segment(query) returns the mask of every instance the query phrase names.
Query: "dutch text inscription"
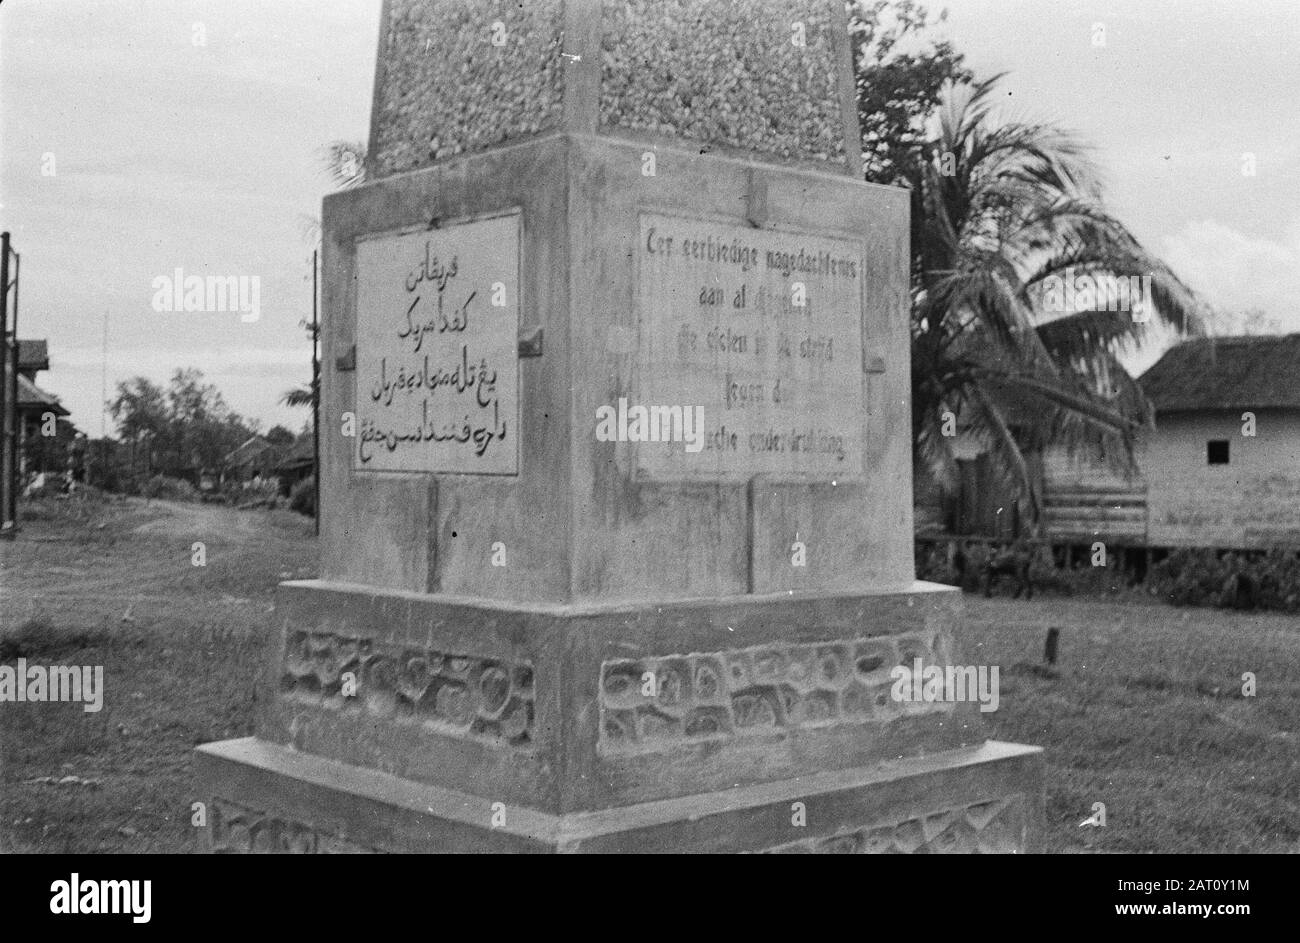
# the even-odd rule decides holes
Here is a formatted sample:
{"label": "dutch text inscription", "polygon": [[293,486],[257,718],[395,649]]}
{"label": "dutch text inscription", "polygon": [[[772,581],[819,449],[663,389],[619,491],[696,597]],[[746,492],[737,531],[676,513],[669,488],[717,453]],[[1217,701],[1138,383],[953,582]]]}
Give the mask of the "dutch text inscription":
{"label": "dutch text inscription", "polygon": [[862,365],[864,251],[859,243],[846,239],[757,230],[643,213],[638,242],[640,327],[638,391],[645,401],[702,409],[704,447],[694,452],[675,443],[637,448],[637,467],[642,476],[664,479],[733,480],[757,474],[800,480],[852,479],[861,476],[864,403]]}

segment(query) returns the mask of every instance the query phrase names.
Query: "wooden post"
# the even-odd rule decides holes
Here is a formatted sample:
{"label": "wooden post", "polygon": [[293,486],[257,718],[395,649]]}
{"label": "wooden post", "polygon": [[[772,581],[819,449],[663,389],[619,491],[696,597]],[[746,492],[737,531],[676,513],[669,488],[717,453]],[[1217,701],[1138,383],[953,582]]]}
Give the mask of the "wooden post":
{"label": "wooden post", "polygon": [[1047,636],[1045,644],[1044,657],[1045,662],[1049,665],[1055,665],[1057,660],[1058,644],[1060,632],[1059,627],[1050,627]]}

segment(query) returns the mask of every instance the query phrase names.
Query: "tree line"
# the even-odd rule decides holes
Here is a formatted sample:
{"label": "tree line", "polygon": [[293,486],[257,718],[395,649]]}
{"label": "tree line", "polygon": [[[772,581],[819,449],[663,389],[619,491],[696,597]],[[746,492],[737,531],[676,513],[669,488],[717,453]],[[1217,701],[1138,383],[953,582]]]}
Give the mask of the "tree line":
{"label": "tree line", "polygon": [[129,451],[126,462],[135,475],[181,478],[199,486],[203,475],[220,473],[226,456],[258,433],[274,446],[284,448],[293,444],[297,436],[279,424],[262,433],[260,420],[244,417],[230,408],[215,385],[205,381],[202,371],[194,368],[177,369],[165,386],[140,375],[118,383],[107,410],[117,425],[120,444]]}

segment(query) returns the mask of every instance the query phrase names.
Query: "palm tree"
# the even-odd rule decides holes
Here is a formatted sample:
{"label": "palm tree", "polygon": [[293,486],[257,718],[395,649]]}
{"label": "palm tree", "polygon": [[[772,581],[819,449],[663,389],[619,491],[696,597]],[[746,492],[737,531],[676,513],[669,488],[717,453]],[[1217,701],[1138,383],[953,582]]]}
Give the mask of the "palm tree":
{"label": "palm tree", "polygon": [[[1103,209],[1097,174],[1084,147],[1070,134],[1047,125],[996,121],[990,95],[1001,75],[979,83],[944,84],[931,133],[909,173],[913,191],[913,418],[917,459],[947,491],[958,482],[951,432],[954,415],[966,432],[983,443],[996,467],[1020,499],[1035,530],[1041,503],[1024,454],[1050,444],[1099,451],[1120,467],[1132,469],[1136,433],[1151,424],[1151,410],[1136,383],[1118,365],[1118,355],[1142,342],[1149,322],[1197,333],[1202,317],[1199,299],[1158,259],[1148,253],[1122,224]],[[1139,322],[1130,311],[1101,310],[1107,303],[1053,315],[1045,301],[1052,280],[1079,276],[1149,276],[1153,311]]]}
{"label": "palm tree", "polygon": [[348,189],[364,183],[366,179],[366,168],[367,146],[364,142],[339,140],[333,140],[325,146],[322,160],[326,173],[339,189]]}
{"label": "palm tree", "polygon": [[[349,189],[364,183],[366,179],[366,167],[367,145],[361,142],[336,139],[325,145],[320,153],[321,169],[339,190]],[[321,223],[318,217],[303,215],[299,219],[299,226],[303,241],[312,246],[319,245],[321,233]]]}
{"label": "palm tree", "polygon": [[315,402],[317,382],[312,384],[290,389],[281,398],[282,403],[290,407],[310,407]]}

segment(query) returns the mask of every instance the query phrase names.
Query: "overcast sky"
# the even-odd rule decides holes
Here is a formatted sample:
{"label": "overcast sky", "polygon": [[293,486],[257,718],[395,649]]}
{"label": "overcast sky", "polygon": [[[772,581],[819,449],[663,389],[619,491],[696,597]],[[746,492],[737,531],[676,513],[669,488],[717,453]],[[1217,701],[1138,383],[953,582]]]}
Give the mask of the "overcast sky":
{"label": "overcast sky", "polygon": [[[319,149],[329,140],[367,137],[380,0],[9,0],[0,7],[0,221],[23,256],[20,335],[50,340],[52,368],[38,382],[62,398],[80,429],[100,434],[103,329],[108,324],[107,385],[140,373],[162,382],[179,366],[197,366],[244,415],[300,428],[307,414],[278,405],[284,390],[307,381],[310,353],[299,322],[310,315],[309,247],[301,233],[301,218],[317,216],[327,184],[319,169]],[[1057,0],[953,0],[944,30],[980,75],[1007,70],[1005,103],[1015,117],[1053,121],[1074,129],[1097,148],[1112,210],[1210,301],[1230,310],[1262,309],[1289,330],[1300,330],[1300,5],[1289,0],[1126,0],[1110,3]],[[246,324],[237,313],[160,313],[153,310],[153,279],[181,268],[185,274],[260,276],[260,319]],[[1254,156],[1255,176],[1242,174],[1246,153]],[[1105,46],[1094,45],[1097,24],[1104,24]]]}

